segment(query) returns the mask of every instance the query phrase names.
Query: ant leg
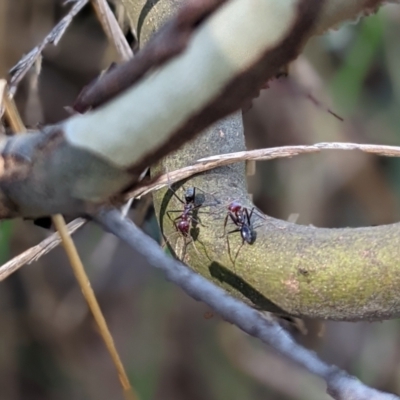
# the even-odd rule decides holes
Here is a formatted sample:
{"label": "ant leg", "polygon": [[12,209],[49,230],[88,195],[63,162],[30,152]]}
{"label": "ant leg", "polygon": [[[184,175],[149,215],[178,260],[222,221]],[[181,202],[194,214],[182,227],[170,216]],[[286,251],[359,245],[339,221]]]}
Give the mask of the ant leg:
{"label": "ant leg", "polygon": [[[217,191],[211,192],[207,192],[200,188],[196,188],[206,195],[209,195],[215,198],[214,194],[218,192]],[[217,200],[218,205],[221,202]]]}
{"label": "ant leg", "polygon": [[255,207],[252,207],[249,218],[251,219],[252,216],[255,209]]}
{"label": "ant leg", "polygon": [[[239,226],[238,224],[238,220],[235,215],[231,212],[229,211],[226,216],[224,222],[224,232],[222,236],[220,236],[221,238],[225,236],[226,234],[226,229],[228,218],[230,217],[233,223],[237,226]],[[229,234],[235,232],[240,231],[240,229],[236,230],[233,231],[227,233]]]}
{"label": "ant leg", "polygon": [[172,221],[175,228],[178,233],[180,232],[178,226],[176,222],[176,220],[174,220]]}
{"label": "ant leg", "polygon": [[234,224],[238,226],[239,224],[239,220],[230,210],[228,214]]}
{"label": "ant leg", "polygon": [[253,207],[250,212],[250,215],[248,209],[246,208],[244,208],[246,215],[249,225],[251,224],[251,218],[253,214],[255,207]]}
{"label": "ant leg", "polygon": [[229,232],[226,234],[227,240],[228,253],[229,255],[230,260],[235,267],[235,264],[236,256],[234,260],[232,257],[232,255],[230,246],[229,235],[236,232],[240,232],[240,228],[233,230]]}
{"label": "ant leg", "polygon": [[[180,235],[180,239],[181,237],[183,241],[183,247],[181,248],[180,249],[178,245],[179,237],[177,240],[175,248],[176,252],[176,255],[178,259],[183,260],[186,256],[186,247],[187,249],[186,239],[184,236]],[[179,250],[179,254],[178,252]]]}
{"label": "ant leg", "polygon": [[194,240],[192,236],[190,241],[186,243],[187,247],[189,244],[193,244],[193,246],[197,254],[200,255],[200,254],[199,250],[198,250]]}
{"label": "ant leg", "polygon": [[239,254],[239,253],[245,242],[244,240],[243,240],[241,245],[239,247],[236,253],[234,260],[234,266],[236,263],[237,258]]}
{"label": "ant leg", "polygon": [[169,174],[167,170],[168,186],[169,189],[176,198],[177,199],[183,204],[185,204],[185,202],[178,196],[176,192],[172,187],[169,180]]}
{"label": "ant leg", "polygon": [[182,216],[178,216],[177,218],[172,218],[170,214],[171,213],[176,213],[178,212],[182,214],[182,210],[170,210],[166,212],[167,215],[169,219],[173,222],[180,218]]}
{"label": "ant leg", "polygon": [[[229,237],[227,237],[227,246],[229,258],[233,265],[235,267],[235,263],[233,259],[232,258],[231,250],[230,246]],[[235,273],[236,273],[236,269],[235,269]]]}
{"label": "ant leg", "polygon": [[202,225],[200,226],[206,227],[204,224],[203,225],[200,219],[197,219],[192,216],[191,215],[191,220],[197,224]]}
{"label": "ant leg", "polygon": [[[204,227],[208,227],[205,225],[201,222],[201,218],[198,215],[199,213],[210,214],[209,212],[204,212],[197,210],[203,205],[196,205],[198,206],[194,206],[190,211],[190,215],[192,220],[193,221],[197,224],[199,224]],[[194,217],[195,214],[197,218]]]}
{"label": "ant leg", "polygon": [[217,206],[215,205],[222,203],[215,197],[215,193],[217,193],[217,191],[212,192],[208,192],[198,187],[194,187],[195,192],[197,190],[201,191],[204,195],[208,195],[212,196],[215,200],[215,201],[209,203],[211,204],[206,204],[202,203],[203,208],[204,207],[206,207]]}
{"label": "ant leg", "polygon": [[177,231],[172,233],[167,236],[164,236],[164,243],[165,241],[163,248],[165,248],[168,244],[172,238],[174,236],[180,234],[180,233],[177,229]]}
{"label": "ant leg", "polygon": [[180,251],[179,259],[181,259],[184,263],[187,253],[187,249],[190,244],[193,244],[193,246],[197,254],[200,255],[200,253],[196,246],[193,238],[191,236],[189,241],[188,242],[188,237],[182,236],[181,236],[183,240],[183,247],[181,253]]}
{"label": "ant leg", "polygon": [[185,203],[177,194],[174,189],[170,186],[169,185],[169,189],[176,198],[177,199],[183,204],[185,204]]}
{"label": "ant leg", "polygon": [[215,212],[199,210],[198,209],[202,207],[209,207],[208,205],[204,205],[203,203],[201,204],[195,205],[192,209],[193,212],[195,209],[198,214],[206,214],[210,215],[211,214],[215,214]]}
{"label": "ant leg", "polygon": [[212,214],[208,212],[206,212],[196,211],[196,217],[199,219],[197,219],[193,217],[193,213],[191,213],[191,217],[194,222],[198,223],[203,226],[206,227],[206,225],[205,225],[201,222],[201,218],[197,215],[200,214]]}
{"label": "ant leg", "polygon": [[[233,265],[234,265],[234,259],[233,261],[231,251],[229,237],[229,233],[226,235],[227,247],[229,258]],[[233,233],[232,231],[231,233]]]}
{"label": "ant leg", "polygon": [[224,220],[224,226],[223,230],[224,232],[222,236],[219,237],[222,238],[225,236],[226,232],[226,227],[229,215],[230,214],[227,214]]}
{"label": "ant leg", "polygon": [[176,230],[179,231],[179,229],[176,222],[182,219],[182,215],[179,215],[179,216],[175,218],[171,218],[171,217],[167,211],[167,214],[169,218],[173,224]]}

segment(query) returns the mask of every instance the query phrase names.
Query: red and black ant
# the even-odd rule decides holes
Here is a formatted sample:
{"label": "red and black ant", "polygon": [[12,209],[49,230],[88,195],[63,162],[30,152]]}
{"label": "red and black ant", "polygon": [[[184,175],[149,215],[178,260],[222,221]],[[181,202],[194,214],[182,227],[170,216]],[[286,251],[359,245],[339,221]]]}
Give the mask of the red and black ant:
{"label": "red and black ant", "polygon": [[[256,238],[256,233],[253,226],[251,219],[255,208],[253,207],[250,211],[245,207],[236,201],[233,202],[228,205],[228,212],[225,218],[224,225],[224,237],[226,234],[226,228],[229,217],[233,223],[237,228],[227,233],[227,235],[237,232],[240,232],[242,243],[237,252],[234,260],[230,259],[234,262],[238,255],[240,250],[244,243],[253,244]],[[228,239],[228,247],[229,255],[231,258],[229,243]]]}
{"label": "red and black ant", "polygon": [[[193,235],[193,232],[190,232],[191,228],[195,228],[197,224],[203,225],[197,215],[200,211],[198,211],[199,208],[205,206],[204,199],[200,202],[196,194],[196,190],[204,191],[195,187],[190,187],[185,190],[184,201],[179,197],[174,190],[170,187],[172,193],[183,205],[183,210],[169,210],[166,212],[168,216],[173,223],[177,233],[184,237],[184,253],[189,244],[193,243],[194,248],[198,254],[198,251],[195,244],[196,239]],[[172,218],[170,214],[174,213],[181,213],[176,218]],[[191,240],[187,241],[188,237]]]}
{"label": "red and black ant", "polygon": [[[192,222],[199,223],[199,221],[194,218],[194,212],[203,204],[195,204],[196,196],[196,187],[190,187],[186,189],[184,197],[184,201],[177,195],[175,191],[171,188],[170,189],[175,197],[183,204],[183,210],[171,210],[167,211],[167,215],[172,221],[174,225],[176,230],[181,233],[184,237],[188,237]],[[173,213],[178,213],[176,212],[182,213],[175,218],[171,218],[170,214]]]}

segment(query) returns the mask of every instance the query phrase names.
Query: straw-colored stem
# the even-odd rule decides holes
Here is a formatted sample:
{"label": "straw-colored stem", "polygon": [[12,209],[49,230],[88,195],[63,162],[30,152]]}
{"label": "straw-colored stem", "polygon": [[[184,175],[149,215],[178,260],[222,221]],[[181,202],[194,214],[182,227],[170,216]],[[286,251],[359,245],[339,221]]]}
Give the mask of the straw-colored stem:
{"label": "straw-colored stem", "polygon": [[5,110],[5,117],[10,126],[12,131],[16,134],[19,133],[23,133],[27,131],[25,126],[23,123],[19,113],[16,106],[14,99],[8,95],[7,90],[6,90],[3,98],[3,102]]}
{"label": "straw-colored stem", "polygon": [[117,370],[121,384],[123,388],[127,399],[137,399],[138,397],[133,391],[119,355],[115,347],[114,341],[107,325],[85,271],[73,241],[67,229],[63,216],[58,214],[52,217],[55,226],[59,233],[62,240],[62,244],[69,258],[73,271],[96,322],[99,327],[100,333],[112,358]]}
{"label": "straw-colored stem", "polygon": [[91,3],[107,37],[109,42],[114,46],[122,62],[123,61],[127,61],[133,57],[133,52],[126,40],[120,27],[114,15],[105,0],[91,0]]}

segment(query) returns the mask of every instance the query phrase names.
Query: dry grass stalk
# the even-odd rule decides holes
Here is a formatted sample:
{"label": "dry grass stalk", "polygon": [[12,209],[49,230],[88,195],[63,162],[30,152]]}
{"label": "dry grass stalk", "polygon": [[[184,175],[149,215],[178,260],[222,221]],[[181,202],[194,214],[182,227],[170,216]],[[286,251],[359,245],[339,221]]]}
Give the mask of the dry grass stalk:
{"label": "dry grass stalk", "polygon": [[[74,4],[66,16],[64,16],[61,20],[44,39],[41,43],[20,59],[16,65],[9,71],[11,75],[9,92],[12,97],[15,94],[18,84],[41,55],[44,48],[49,44],[57,45],[63,35],[77,13],[87,4],[89,0],[74,0]],[[70,0],[65,2],[68,3],[72,1]]]}
{"label": "dry grass stalk", "polygon": [[246,151],[218,155],[197,160],[195,164],[159,176],[150,183],[140,186],[127,194],[126,198],[139,198],[146,194],[182,180],[199,173],[219,167],[242,161],[255,161],[270,160],[280,158],[289,158],[302,154],[319,152],[323,150],[357,150],[382,156],[395,157],[400,157],[400,147],[396,146],[334,142],[328,143],[323,142],[311,145],[287,146]]}
{"label": "dry grass stalk", "polygon": [[109,42],[113,44],[119,56],[121,61],[127,61],[133,57],[133,52],[126,40],[124,35],[119,25],[106,0],[91,0],[92,5],[107,37]]}
{"label": "dry grass stalk", "polygon": [[133,391],[121,360],[115,346],[113,338],[109,330],[106,322],[84,269],[83,265],[76,248],[67,228],[63,217],[60,214],[53,216],[53,222],[59,233],[62,240],[63,247],[68,255],[73,271],[96,322],[99,328],[100,333],[116,367],[121,384],[123,388],[126,399],[138,399],[138,397]]}
{"label": "dry grass stalk", "polygon": [[7,81],[4,79],[0,79],[0,119],[2,118],[4,111],[5,107],[4,106],[4,101],[5,93],[7,85]]}
{"label": "dry grass stalk", "polygon": [[[25,265],[36,261],[43,256],[49,252],[61,243],[61,239],[58,233],[56,232],[38,244],[30,248],[12,259],[4,264],[0,266],[0,281],[2,281],[10,275]],[[68,224],[67,227],[69,234],[72,234],[84,225],[87,221],[83,219],[78,218]]]}

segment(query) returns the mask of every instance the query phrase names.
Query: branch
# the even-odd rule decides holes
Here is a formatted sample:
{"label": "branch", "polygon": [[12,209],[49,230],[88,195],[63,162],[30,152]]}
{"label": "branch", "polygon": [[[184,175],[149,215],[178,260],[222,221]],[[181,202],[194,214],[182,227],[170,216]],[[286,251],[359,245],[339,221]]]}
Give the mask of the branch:
{"label": "branch", "polygon": [[[192,138],[202,129],[221,117],[239,109],[245,100],[252,97],[260,84],[275,74],[277,67],[287,63],[297,55],[322,3],[318,0],[294,2],[289,5],[271,0],[256,0],[258,7],[249,7],[247,0],[230,1],[207,16],[222,1],[214,0],[203,2],[191,0],[174,19],[171,26],[197,26],[187,50],[152,73],[148,73],[135,85],[106,106],[84,115],[76,115],[60,124],[26,136],[9,139],[2,153],[6,171],[0,184],[5,200],[0,206],[0,217],[7,218],[19,216],[34,217],[58,213],[69,215],[89,213],[106,200],[136,182],[146,167]],[[60,180],[64,183],[62,190],[52,190]],[[155,48],[150,47],[146,54],[150,57]],[[49,189],[53,191],[53,196],[48,196]],[[267,26],[274,32],[264,31]],[[251,46],[257,38],[257,46]],[[228,29],[227,20],[233,32]],[[281,18],[277,24],[277,14]]]}
{"label": "branch", "polygon": [[328,365],[317,357],[316,354],[298,345],[292,338],[277,322],[267,319],[259,312],[240,301],[230,296],[226,292],[209,281],[180,263],[167,256],[155,241],[146,235],[129,220],[123,218],[121,214],[115,210],[107,211],[103,210],[95,216],[95,220],[107,230],[122,240],[145,258],[151,266],[162,270],[168,279],[180,287],[193,298],[206,304],[218,313],[223,319],[234,324],[250,335],[259,339],[264,343],[270,345],[286,358],[325,380],[328,392],[334,399],[375,400],[393,400],[400,399],[396,396],[380,392],[366,386],[360,381],[334,366]]}
{"label": "branch", "polygon": [[[239,233],[223,237],[223,227],[228,204],[234,200],[238,201],[250,211],[254,205],[248,200],[244,164],[237,163],[210,171],[204,175],[197,176],[185,183],[185,187],[193,186],[214,194],[221,205],[206,208],[211,214],[201,214],[201,223],[194,231],[195,245],[185,243],[165,213],[169,210],[181,209],[181,205],[169,191],[161,190],[154,195],[156,213],[164,236],[173,254],[179,256],[195,270],[222,287],[231,294],[261,309],[288,314],[292,316],[342,320],[354,320],[396,318],[400,313],[400,281],[398,260],[400,256],[400,224],[370,228],[350,229],[323,229],[297,225],[256,214],[253,220],[257,237],[252,245],[241,245],[242,241]],[[154,177],[192,165],[199,159],[228,153],[245,151],[241,114],[235,114],[206,129],[200,137],[165,159],[151,172]],[[163,10],[153,9],[151,15],[152,21],[146,21],[142,28],[151,32],[151,23],[158,25],[165,17]],[[183,193],[178,184],[175,189],[180,197]],[[238,162],[244,153],[239,154]]]}
{"label": "branch", "polygon": [[[146,167],[180,146],[214,121],[237,110],[258,91],[259,87],[299,53],[318,19],[319,12],[324,2],[319,0],[279,2],[272,0],[255,0],[252,6],[245,0],[228,1],[222,8],[223,0],[211,0],[201,2],[189,0],[169,25],[177,27],[177,42],[189,43],[187,50],[175,57],[174,61],[165,63],[155,72],[148,72],[131,88],[101,109],[82,115],[73,116],[61,124],[44,130],[44,132],[9,140],[2,154],[7,172],[0,185],[6,199],[0,207],[0,217],[7,218],[19,216],[39,217],[50,213],[77,214],[92,212],[94,208],[134,183]],[[62,191],[56,191],[50,200],[47,194],[50,187],[61,181],[65,184]],[[156,43],[142,51],[149,58],[164,43]],[[63,23],[59,31],[66,29]],[[105,82],[106,75],[99,83]]]}
{"label": "branch", "polygon": [[[341,23],[350,20],[357,20],[361,17],[376,12],[380,5],[387,3],[398,3],[398,0],[327,0],[317,22],[309,33],[310,37],[316,35],[320,35],[333,28],[335,29],[339,27]],[[143,42],[163,25],[163,20],[157,20],[149,24],[149,16],[154,12],[165,15],[171,15],[175,13],[176,9],[167,3],[162,2],[158,3],[156,7],[149,5],[146,0],[121,0],[125,7],[132,26],[137,27],[138,37]],[[287,6],[294,1],[285,2]],[[184,0],[178,1],[183,4]]]}
{"label": "branch", "polygon": [[[191,139],[200,131],[223,116],[231,115],[208,129],[207,133],[154,170],[153,174],[165,173],[191,164],[199,158],[245,150],[241,114],[231,114],[253,96],[261,85],[298,54],[319,20],[329,8],[341,14],[341,9],[328,6],[341,4],[348,11],[348,6],[338,0],[305,0],[280,2],[275,0],[230,0],[199,22],[193,31],[186,50],[154,71],[149,71],[131,88],[98,110],[73,117],[54,127],[48,127],[44,131],[9,139],[4,144],[0,166],[5,167],[0,182],[0,217],[30,216],[35,217],[59,213],[70,215],[92,213],[106,201],[121,202],[120,192],[134,185],[144,168]],[[257,236],[254,245],[244,245],[233,263],[226,237],[221,239],[227,204],[236,199],[249,209],[254,206],[248,201],[243,164],[215,169],[203,178],[197,178],[189,184],[214,193],[222,206],[211,208],[212,216],[204,216],[204,226],[199,226],[195,252],[193,245],[183,246],[185,259],[190,259],[190,266],[241,299],[260,308],[294,315],[347,320],[392,318],[400,315],[400,275],[398,270],[400,228],[397,224],[375,228],[330,230],[299,226],[254,214]],[[172,194],[159,191],[155,203],[162,230],[177,254],[182,242],[164,212],[176,207]],[[146,13],[142,15],[140,35],[143,40],[167,18],[161,2],[151,13],[151,22]],[[229,238],[229,245],[235,255],[241,243],[240,236],[231,234]],[[368,0],[350,2],[359,6],[377,5],[381,2]],[[178,22],[187,15],[182,11],[175,17]],[[201,6],[196,12],[204,16]],[[190,4],[204,4],[192,0]]]}

